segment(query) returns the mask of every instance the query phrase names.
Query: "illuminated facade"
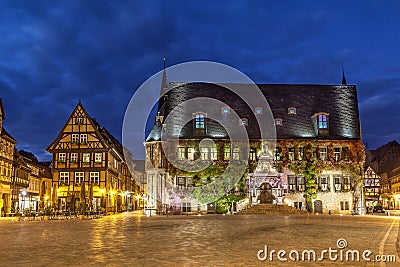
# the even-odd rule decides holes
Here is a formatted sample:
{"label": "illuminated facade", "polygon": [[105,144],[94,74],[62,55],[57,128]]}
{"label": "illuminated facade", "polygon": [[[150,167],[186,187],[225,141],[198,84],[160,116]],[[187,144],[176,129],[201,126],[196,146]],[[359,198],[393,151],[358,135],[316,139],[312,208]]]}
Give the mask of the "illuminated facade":
{"label": "illuminated facade", "polygon": [[12,184],[14,173],[14,157],[15,145],[17,142],[3,127],[3,121],[5,118],[5,113],[1,97],[0,99],[0,212],[0,216],[3,216],[11,211],[12,201]]}
{"label": "illuminated facade", "polygon": [[52,164],[52,202],[59,210],[76,210],[80,204],[85,203],[90,208],[94,210],[104,209],[108,212],[119,212],[124,211],[132,207],[133,202],[132,198],[136,194],[137,186],[127,167],[124,158],[122,146],[105,128],[101,128],[95,119],[91,118],[80,102],[79,102],[68,119],[63,128],[51,145],[46,150],[51,153],[53,157]]}
{"label": "illuminated facade", "polygon": [[[171,201],[179,192],[169,192],[166,181],[182,187],[193,187],[218,179],[221,173],[220,166],[236,160],[243,160],[242,149],[231,144],[227,133],[219,123],[236,112],[241,119],[237,126],[245,128],[249,139],[248,164],[243,178],[245,186],[244,192],[253,204],[267,203],[293,206],[303,210],[313,210],[317,213],[349,213],[353,211],[362,212],[363,202],[362,182],[364,157],[357,98],[356,86],[344,83],[340,85],[302,85],[280,84],[258,84],[259,88],[268,102],[273,115],[277,138],[276,147],[268,145],[269,140],[261,139],[257,119],[262,119],[270,108],[263,106],[248,107],[240,97],[220,85],[203,83],[167,83],[165,70],[164,72],[157,117],[153,128],[146,139],[146,170],[148,177],[148,190],[152,198],[150,204],[152,209],[162,210],[171,205]],[[168,136],[179,136],[179,143],[174,145],[177,159],[193,161],[197,160],[212,161],[206,172],[196,174],[179,170],[165,157],[163,147],[168,141]],[[177,108],[181,103],[201,97],[216,99],[223,103],[219,106],[205,106],[190,114],[185,114],[186,110]],[[200,148],[199,143],[204,137],[214,141],[215,145]],[[192,121],[188,122],[182,128],[176,129],[180,118],[192,116]],[[180,113],[175,116],[176,122],[164,120],[176,108]],[[208,119],[207,115],[212,108],[220,112],[217,118]],[[181,210],[193,210],[192,203],[183,203],[179,202]],[[243,90],[252,90],[250,85],[241,84],[236,86]],[[161,140],[162,132],[167,139]]]}

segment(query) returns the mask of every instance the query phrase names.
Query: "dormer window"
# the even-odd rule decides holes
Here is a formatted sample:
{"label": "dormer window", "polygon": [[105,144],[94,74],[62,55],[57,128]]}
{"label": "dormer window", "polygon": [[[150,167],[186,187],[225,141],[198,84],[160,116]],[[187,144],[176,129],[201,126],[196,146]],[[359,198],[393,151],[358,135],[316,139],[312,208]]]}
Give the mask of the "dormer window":
{"label": "dormer window", "polygon": [[200,113],[199,113],[195,115],[195,128],[198,129],[204,129],[205,127],[205,118],[204,114]]}
{"label": "dormer window", "polygon": [[279,126],[283,125],[282,119],[278,118],[276,119],[275,120],[275,125],[279,125]]}
{"label": "dormer window", "polygon": [[221,110],[221,114],[230,114],[230,108],[228,107],[222,107]]}
{"label": "dormer window", "polygon": [[246,118],[242,118],[241,117],[240,124],[244,126],[248,126],[248,119]]}
{"label": "dormer window", "polygon": [[255,114],[262,114],[263,112],[263,108],[261,107],[256,107],[255,110]]}
{"label": "dormer window", "polygon": [[318,116],[318,128],[321,129],[327,129],[327,115],[325,114],[321,114],[319,115]]}
{"label": "dormer window", "polygon": [[288,114],[297,114],[297,112],[296,108],[292,107],[291,107],[289,108],[288,109]]}
{"label": "dormer window", "polygon": [[320,113],[316,113],[311,117],[313,121],[315,129],[317,135],[328,135],[329,133],[329,114],[324,112],[318,112]]}

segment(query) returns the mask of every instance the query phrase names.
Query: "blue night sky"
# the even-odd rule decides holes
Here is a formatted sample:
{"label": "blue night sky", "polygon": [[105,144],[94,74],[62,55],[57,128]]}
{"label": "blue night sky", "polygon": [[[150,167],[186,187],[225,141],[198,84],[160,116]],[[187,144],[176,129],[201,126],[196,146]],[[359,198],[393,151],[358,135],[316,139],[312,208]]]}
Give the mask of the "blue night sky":
{"label": "blue night sky", "polygon": [[240,70],[257,83],[292,83],[339,84],[341,80],[341,65],[344,64],[348,84],[357,84],[363,136],[363,140],[373,148],[395,139],[400,140],[400,114],[398,110],[400,95],[400,15],[400,1],[251,1],[246,2],[222,1],[199,1],[190,4],[186,1],[159,1],[151,3],[145,1],[86,1],[63,1],[57,4],[52,1],[14,1],[0,1],[0,95],[3,99],[7,118],[3,125],[19,142],[18,148],[32,151],[43,160],[49,160],[51,156],[43,151],[55,138],[78,101],[81,100],[87,111],[120,140],[123,117],[130,98],[138,87],[148,78],[162,69],[162,57],[166,56],[168,65],[197,60],[206,60],[224,63]]}

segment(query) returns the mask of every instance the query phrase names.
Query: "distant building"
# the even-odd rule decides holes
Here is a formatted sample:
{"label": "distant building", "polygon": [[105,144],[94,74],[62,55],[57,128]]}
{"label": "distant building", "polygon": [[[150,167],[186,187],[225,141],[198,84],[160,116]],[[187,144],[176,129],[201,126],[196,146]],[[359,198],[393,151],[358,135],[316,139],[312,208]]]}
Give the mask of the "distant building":
{"label": "distant building", "polygon": [[57,208],[63,210],[76,210],[80,204],[86,203],[91,209],[104,209],[108,212],[118,212],[125,211],[134,204],[132,198],[137,192],[137,186],[132,176],[129,171],[124,159],[123,148],[119,141],[110,134],[104,127],[102,128],[96,120],[89,115],[80,102],[79,102],[66,122],[64,126],[56,138],[46,150],[52,154],[53,158],[51,167],[53,184],[52,201]]}
{"label": "distant building", "polygon": [[[276,149],[267,145],[267,140],[261,139],[256,117],[265,118],[268,107],[264,106],[248,107],[239,96],[219,85],[204,83],[167,83],[164,69],[158,112],[153,129],[146,138],[146,171],[148,179],[148,192],[153,198],[151,205],[161,212],[178,198],[181,211],[198,211],[198,203],[187,198],[183,200],[179,193],[180,187],[195,187],[202,184],[217,181],[221,173],[220,166],[232,161],[247,160],[245,183],[245,193],[253,204],[266,203],[283,204],[320,213],[350,213],[353,209],[362,212],[362,186],[364,154],[361,133],[356,86],[344,83],[340,85],[257,84],[268,103],[273,114],[277,137]],[[234,110],[241,119],[233,126],[244,127],[249,137],[250,149],[248,159],[244,159],[241,146],[232,146],[226,131],[218,121],[222,122],[232,116]],[[202,173],[190,173],[178,169],[165,156],[163,148],[166,142],[169,150],[176,151],[175,159],[192,161],[201,160],[214,162]],[[219,106],[203,106],[194,112],[178,107],[186,101],[200,97],[216,99],[224,103]],[[199,143],[204,137],[214,141],[215,145],[199,149]],[[254,90],[249,84],[235,84],[241,90]],[[210,119],[206,116],[211,110],[219,112],[218,118]],[[168,137],[179,137],[179,144],[168,144]],[[182,118],[193,118],[181,128],[177,127]],[[165,120],[175,108],[175,119],[167,123]],[[174,184],[178,188],[173,193],[167,186],[167,182]],[[166,139],[161,140],[162,133]]]}
{"label": "distant building", "polygon": [[386,209],[400,209],[400,144],[396,141],[391,141],[386,144],[381,146],[374,150],[370,149],[366,146],[366,170],[369,168],[373,170],[380,178],[380,194],[378,200],[374,199],[373,203],[369,203],[372,205],[382,205]]}

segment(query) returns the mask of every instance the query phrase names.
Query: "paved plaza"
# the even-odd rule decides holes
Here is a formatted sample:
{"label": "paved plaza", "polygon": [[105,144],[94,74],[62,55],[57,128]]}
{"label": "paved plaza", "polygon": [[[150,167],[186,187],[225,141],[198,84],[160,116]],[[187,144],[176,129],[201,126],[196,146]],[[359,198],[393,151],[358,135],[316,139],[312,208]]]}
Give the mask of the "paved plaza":
{"label": "paved plaza", "polygon": [[169,216],[147,217],[131,213],[126,213],[90,220],[76,220],[28,221],[14,222],[10,220],[0,220],[0,266],[85,266],[89,265],[102,266],[398,266],[394,263],[361,262],[329,261],[326,253],[323,261],[279,262],[275,252],[272,262],[268,260],[263,261],[257,260],[257,253],[267,245],[268,253],[272,250],[298,251],[315,250],[318,258],[323,249],[338,249],[337,244],[338,239],[346,239],[347,249],[363,251],[368,249],[374,253],[370,256],[371,260],[375,254],[396,255],[400,219],[396,217],[378,216],[294,215],[254,215],[250,216],[228,215],[186,216]]}

